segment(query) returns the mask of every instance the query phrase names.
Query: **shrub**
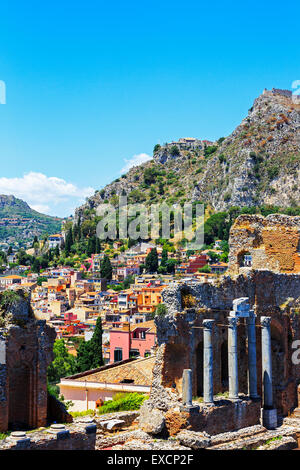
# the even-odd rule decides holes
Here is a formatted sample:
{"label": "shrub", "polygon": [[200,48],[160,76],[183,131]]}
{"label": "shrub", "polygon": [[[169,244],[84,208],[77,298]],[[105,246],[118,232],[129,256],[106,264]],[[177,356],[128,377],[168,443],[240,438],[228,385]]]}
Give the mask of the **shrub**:
{"label": "shrub", "polygon": [[216,146],[207,146],[204,150],[204,156],[207,157],[211,155],[216,151],[218,147]]}
{"label": "shrub", "polygon": [[171,156],[179,156],[180,154],[180,152],[177,146],[175,146],[175,145],[171,147],[170,152]]}
{"label": "shrub", "polygon": [[198,269],[198,272],[203,273],[210,273],[211,271],[211,269],[207,263],[206,265],[201,268]]}
{"label": "shrub", "polygon": [[3,292],[0,298],[0,306],[5,309],[9,308],[12,304],[17,303],[20,299],[20,294],[12,290],[7,290]]}
{"label": "shrub", "polygon": [[165,316],[167,312],[167,308],[165,304],[162,303],[158,305],[156,309],[155,314],[161,316]]}
{"label": "shrub", "polygon": [[135,393],[121,394],[117,394],[112,400],[105,402],[103,406],[98,410],[98,414],[103,414],[121,411],[136,410],[140,408],[144,400],[148,399],[148,395],[141,394],[134,392]]}
{"label": "shrub", "polygon": [[219,162],[222,163],[227,161],[225,155],[224,154],[220,154],[218,158],[219,158]]}
{"label": "shrub", "polygon": [[279,175],[279,167],[277,166],[273,166],[269,168],[268,168],[267,172],[268,172],[269,179],[273,179]]}

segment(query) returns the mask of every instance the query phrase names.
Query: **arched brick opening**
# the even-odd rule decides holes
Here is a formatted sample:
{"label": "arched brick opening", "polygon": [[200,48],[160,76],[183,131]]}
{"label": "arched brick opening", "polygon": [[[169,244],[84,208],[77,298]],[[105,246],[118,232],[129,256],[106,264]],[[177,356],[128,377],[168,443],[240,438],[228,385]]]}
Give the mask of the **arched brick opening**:
{"label": "arched brick opening", "polygon": [[165,353],[165,357],[162,375],[163,375],[163,386],[167,387],[176,388],[181,394],[182,388],[182,380],[183,370],[189,368],[189,356],[187,348],[183,344],[178,344],[170,343],[166,345]]}
{"label": "arched brick opening", "polygon": [[8,428],[11,430],[25,430],[29,428],[30,420],[30,405],[31,401],[30,380],[30,369],[25,365],[19,365],[9,369],[9,398],[8,421]]}

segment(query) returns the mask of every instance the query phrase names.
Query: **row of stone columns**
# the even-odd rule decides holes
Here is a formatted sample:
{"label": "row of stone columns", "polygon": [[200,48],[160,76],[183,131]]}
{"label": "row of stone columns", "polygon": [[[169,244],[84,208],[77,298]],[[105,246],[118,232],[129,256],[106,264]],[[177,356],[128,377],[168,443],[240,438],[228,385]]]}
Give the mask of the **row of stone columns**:
{"label": "row of stone columns", "polygon": [[[262,347],[262,374],[264,389],[264,407],[268,408],[272,408],[273,404],[272,387],[272,368],[271,345],[271,336],[270,327],[271,317],[261,317]],[[203,393],[204,403],[208,404],[213,403],[213,361],[212,332],[214,320],[204,320],[203,322],[204,368]],[[237,338],[237,318],[233,317],[228,317],[228,362],[229,384],[229,398],[234,399],[238,399],[239,388],[238,387],[238,361]],[[248,349],[248,378],[249,396],[254,399],[258,398],[257,389],[256,343],[255,314],[251,310],[247,321]]]}
{"label": "row of stone columns", "polygon": [[[263,403],[264,410],[269,410],[273,409],[272,375],[271,340],[270,324],[271,317],[263,317],[261,319],[262,356]],[[211,318],[203,320],[203,400],[206,405],[213,405],[213,354],[212,333],[214,322]],[[238,375],[237,327],[237,318],[229,316],[228,319],[228,361],[229,383],[229,398],[235,400],[239,400]],[[248,385],[250,398],[254,399],[258,398],[257,389],[256,347],[255,315],[253,310],[250,310],[247,319],[248,353]],[[183,404],[193,408],[192,401],[192,369],[185,369],[183,379]]]}

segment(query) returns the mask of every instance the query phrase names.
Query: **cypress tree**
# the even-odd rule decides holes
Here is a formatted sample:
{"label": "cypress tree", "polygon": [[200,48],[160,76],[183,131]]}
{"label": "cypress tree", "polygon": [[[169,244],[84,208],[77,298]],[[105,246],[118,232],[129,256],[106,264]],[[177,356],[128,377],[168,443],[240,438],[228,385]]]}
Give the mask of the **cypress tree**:
{"label": "cypress tree", "polygon": [[65,244],[65,252],[66,256],[69,256],[71,248],[71,247],[73,244],[73,239],[72,228],[70,228],[68,232],[67,232]]}
{"label": "cypress tree", "polygon": [[147,256],[145,262],[146,271],[150,273],[158,272],[157,271],[158,267],[158,257],[156,248],[153,248]]}
{"label": "cypress tree", "polygon": [[83,341],[81,342],[77,352],[77,371],[82,372],[100,367],[104,363],[103,359],[102,350],[102,332],[103,334],[101,317],[97,317],[96,326],[92,338],[88,341]]}
{"label": "cypress tree", "polygon": [[101,250],[101,246],[100,242],[99,237],[96,236],[96,243],[95,252],[96,254],[100,254]]}
{"label": "cypress tree", "polygon": [[96,238],[97,237],[93,236],[88,239],[87,254],[89,256],[90,256],[96,252]]}
{"label": "cypress tree", "polygon": [[102,279],[103,278],[110,280],[112,279],[112,268],[109,257],[106,255],[105,255],[101,264],[100,271]]}
{"label": "cypress tree", "polygon": [[101,317],[98,317],[97,319],[95,328],[93,336],[90,341],[91,361],[91,368],[95,368],[99,367],[103,364],[102,349],[102,335],[103,331],[102,326],[102,322]]}
{"label": "cypress tree", "polygon": [[60,254],[59,246],[57,244],[54,251],[54,255],[58,258],[59,258]]}
{"label": "cypress tree", "polygon": [[164,248],[162,251],[162,255],[161,262],[160,266],[166,267],[167,265],[168,257],[168,253],[166,249]]}

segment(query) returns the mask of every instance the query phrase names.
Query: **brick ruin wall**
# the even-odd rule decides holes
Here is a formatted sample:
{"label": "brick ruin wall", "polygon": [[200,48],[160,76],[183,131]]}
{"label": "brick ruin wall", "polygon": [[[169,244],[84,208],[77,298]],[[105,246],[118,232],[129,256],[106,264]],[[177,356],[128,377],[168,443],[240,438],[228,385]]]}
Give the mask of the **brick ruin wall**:
{"label": "brick ruin wall", "polygon": [[280,273],[300,273],[300,217],[292,217],[284,215],[270,215],[266,217],[259,215],[242,215],[237,218],[231,229],[229,242],[230,246],[229,261],[229,268],[228,273],[232,275],[236,275],[246,270],[243,266],[243,258],[244,254],[249,253],[252,257],[252,269],[262,269]]}
{"label": "brick ruin wall", "polygon": [[56,335],[55,329],[47,324],[45,320],[37,320],[33,317],[30,305],[30,295],[24,291],[19,293],[19,299],[9,306],[7,311],[2,313],[2,328],[0,328],[0,432],[17,429],[25,430],[45,426],[48,420],[47,368],[53,359],[53,345]]}

